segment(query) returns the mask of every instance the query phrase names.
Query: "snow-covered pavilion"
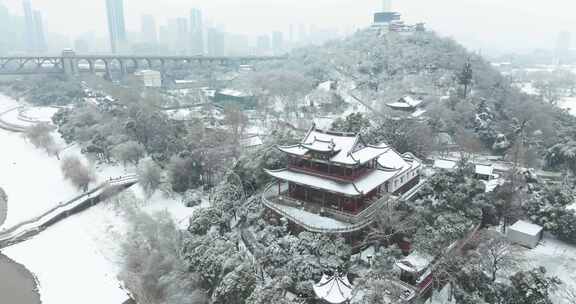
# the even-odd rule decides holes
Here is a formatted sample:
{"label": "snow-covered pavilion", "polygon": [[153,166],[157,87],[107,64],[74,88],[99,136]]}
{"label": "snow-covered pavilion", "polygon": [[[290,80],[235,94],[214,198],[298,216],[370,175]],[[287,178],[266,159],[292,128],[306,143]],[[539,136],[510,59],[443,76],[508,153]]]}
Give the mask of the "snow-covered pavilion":
{"label": "snow-covered pavilion", "polygon": [[319,283],[313,285],[313,289],[317,297],[322,300],[328,303],[333,304],[339,304],[344,303],[348,301],[352,298],[352,292],[353,288],[346,275],[339,275],[337,274],[331,277],[325,274],[324,273]]}
{"label": "snow-covered pavilion", "polygon": [[391,108],[396,110],[413,112],[424,102],[420,99],[417,99],[409,95],[406,95],[396,102],[390,103],[386,105]]}
{"label": "snow-covered pavilion", "polygon": [[326,221],[308,220],[314,218],[301,213],[305,212],[331,218],[351,227],[346,228],[352,231],[361,229],[369,224],[377,212],[392,196],[404,193],[418,183],[422,162],[411,153],[400,154],[392,147],[384,143],[373,145],[367,144],[359,134],[324,131],[313,126],[301,142],[295,145],[277,147],[288,156],[288,167],[278,170],[265,170],[268,174],[276,179],[274,186],[269,186],[264,196],[264,203],[272,210],[311,231],[323,231],[337,226],[342,229],[341,225],[318,226],[317,223]]}
{"label": "snow-covered pavilion", "polygon": [[421,295],[431,291],[433,282],[433,275],[431,267],[431,264],[434,260],[432,256],[415,251],[409,255],[396,263],[395,266],[401,270],[400,276],[400,280],[405,283],[415,287]]}

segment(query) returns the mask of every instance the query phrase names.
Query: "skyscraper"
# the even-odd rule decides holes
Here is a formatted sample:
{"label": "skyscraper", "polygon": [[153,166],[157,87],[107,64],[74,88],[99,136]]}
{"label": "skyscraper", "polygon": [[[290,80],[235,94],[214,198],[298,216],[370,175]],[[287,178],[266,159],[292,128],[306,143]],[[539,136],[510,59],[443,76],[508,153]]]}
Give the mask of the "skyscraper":
{"label": "skyscraper", "polygon": [[569,61],[571,45],[571,36],[570,32],[564,31],[558,34],[556,45],[556,60],[555,60],[557,64],[564,64],[568,62]]}
{"label": "skyscraper", "polygon": [[224,56],[225,50],[225,33],[217,28],[209,28],[207,32],[207,48],[209,56]]}
{"label": "skyscraper", "polygon": [[47,45],[42,15],[40,11],[35,10],[34,13],[35,37],[34,35],[35,39],[36,50],[40,52],[45,52],[47,49]]}
{"label": "skyscraper", "polygon": [[284,52],[284,42],[283,33],[278,31],[276,31],[272,33],[272,49],[274,53],[274,55],[278,55]]}
{"label": "skyscraper", "polygon": [[144,43],[148,43],[155,44],[158,42],[158,35],[157,31],[156,22],[153,16],[151,15],[143,15],[142,18],[141,23],[142,39]]}
{"label": "skyscraper", "polygon": [[257,37],[257,51],[258,55],[269,55],[271,46],[270,37],[269,35],[262,35]]}
{"label": "skyscraper", "polygon": [[25,22],[25,37],[24,37],[26,48],[28,52],[35,52],[37,48],[35,40],[35,34],[36,28],[34,22],[34,17],[30,0],[23,0],[23,6]]}
{"label": "skyscraper", "polygon": [[110,41],[111,51],[114,53],[125,50],[127,42],[124,17],[123,0],[106,0],[109,33],[110,35]]}
{"label": "skyscraper", "polygon": [[203,34],[204,29],[202,16],[202,12],[198,9],[192,9],[190,15],[190,50],[193,55],[199,55],[204,54],[204,32]]}
{"label": "skyscraper", "polygon": [[32,5],[30,0],[24,0],[23,3],[24,14],[25,28],[24,37],[26,49],[28,52],[35,53],[45,52],[47,48],[42,16],[41,11],[33,10]]}
{"label": "skyscraper", "polygon": [[189,39],[190,33],[189,35],[188,19],[186,18],[177,18],[177,29],[176,34],[177,32],[176,49],[177,47],[176,53],[179,55],[186,55],[190,52],[188,52],[190,44],[189,41],[191,40]]}

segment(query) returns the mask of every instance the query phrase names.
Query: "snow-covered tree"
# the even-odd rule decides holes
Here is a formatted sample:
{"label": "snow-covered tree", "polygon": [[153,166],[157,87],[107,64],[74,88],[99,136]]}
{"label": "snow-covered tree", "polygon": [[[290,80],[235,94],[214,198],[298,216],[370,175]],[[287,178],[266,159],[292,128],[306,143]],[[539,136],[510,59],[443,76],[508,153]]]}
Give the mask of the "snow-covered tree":
{"label": "snow-covered tree", "polygon": [[497,275],[502,271],[509,271],[513,269],[517,266],[517,259],[513,256],[511,244],[505,237],[494,231],[483,231],[483,232],[480,238],[480,245],[478,249],[478,252],[481,264],[485,270],[489,273],[493,282],[497,280]]}
{"label": "snow-covered tree", "polygon": [[67,179],[75,186],[80,189],[87,191],[89,184],[95,181],[95,176],[92,170],[88,166],[84,165],[80,159],[74,156],[69,156],[62,159],[61,163],[61,167],[63,175]]}
{"label": "snow-covered tree", "polygon": [[51,134],[55,127],[47,123],[38,123],[26,129],[25,136],[35,147],[43,149],[50,154],[58,155],[58,148]]}
{"label": "snow-covered tree", "polygon": [[121,237],[121,268],[119,277],[133,294],[138,303],[150,304],[165,303],[192,304],[207,303],[207,298],[201,287],[201,276],[196,272],[190,270],[181,255],[185,239],[167,213],[161,213],[151,216],[139,210],[128,208],[125,214],[129,224],[126,234]]}
{"label": "snow-covered tree", "polygon": [[112,153],[117,160],[121,161],[125,166],[127,163],[131,163],[135,165],[145,156],[145,149],[143,145],[134,141],[128,141],[117,145],[112,149]]}
{"label": "snow-covered tree", "polygon": [[139,164],[137,170],[138,180],[139,184],[143,189],[147,197],[150,197],[155,191],[159,189],[162,183],[162,171],[160,167],[151,159],[143,159]]}

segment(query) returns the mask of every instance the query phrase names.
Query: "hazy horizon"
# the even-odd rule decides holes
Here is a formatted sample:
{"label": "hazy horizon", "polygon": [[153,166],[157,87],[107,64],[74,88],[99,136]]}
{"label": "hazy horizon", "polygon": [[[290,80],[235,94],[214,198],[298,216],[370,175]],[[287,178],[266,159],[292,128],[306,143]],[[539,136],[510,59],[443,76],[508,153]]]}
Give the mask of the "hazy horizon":
{"label": "hazy horizon", "polygon": [[[540,48],[549,49],[555,46],[558,33],[562,31],[576,33],[576,19],[572,16],[576,8],[576,4],[565,0],[536,1],[532,0],[508,0],[504,3],[500,0],[444,0],[435,2],[420,0],[395,0],[392,6],[395,11],[401,12],[408,23],[425,22],[428,28],[444,36],[451,36],[471,49],[492,52],[523,51]],[[190,9],[196,7],[202,9],[205,20],[222,27],[228,32],[255,35],[279,31],[288,32],[289,25],[294,25],[296,32],[300,24],[342,30],[366,27],[371,23],[372,14],[381,8],[381,0],[316,0],[312,1],[294,0],[245,0],[241,1],[223,0],[165,0],[161,2],[148,0],[124,0],[126,23],[128,32],[139,32],[141,17],[144,13],[154,15],[158,25],[165,24],[169,18],[188,17]],[[32,0],[33,6],[43,13],[46,32],[57,33],[72,37],[92,31],[101,36],[107,35],[105,0],[87,0],[81,1],[59,0]],[[13,14],[22,15],[22,0],[1,0]]]}

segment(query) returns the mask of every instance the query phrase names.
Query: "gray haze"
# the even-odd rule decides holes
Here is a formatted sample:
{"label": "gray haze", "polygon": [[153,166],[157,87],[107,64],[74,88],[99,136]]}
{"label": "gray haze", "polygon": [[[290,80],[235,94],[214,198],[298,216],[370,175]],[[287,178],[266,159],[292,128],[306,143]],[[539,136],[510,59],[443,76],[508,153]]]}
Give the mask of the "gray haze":
{"label": "gray haze", "polygon": [[[395,0],[392,5],[394,10],[400,11],[408,22],[425,22],[429,28],[447,36],[452,36],[470,48],[488,51],[519,51],[537,48],[553,48],[560,31],[576,32],[576,0],[549,0],[545,1],[523,0]],[[288,31],[289,26],[302,24],[325,28],[333,28],[346,31],[369,25],[371,21],[371,14],[380,9],[382,0],[174,0],[124,0],[127,27],[127,31],[140,31],[141,14],[153,14],[157,19],[158,24],[164,24],[167,19],[188,15],[191,7],[202,8],[206,20],[230,32],[256,35],[262,33],[273,31]],[[33,5],[43,12],[47,31],[73,36],[90,31],[103,35],[107,34],[105,6],[105,0],[33,0]],[[14,14],[23,14],[21,0],[1,0]]]}

